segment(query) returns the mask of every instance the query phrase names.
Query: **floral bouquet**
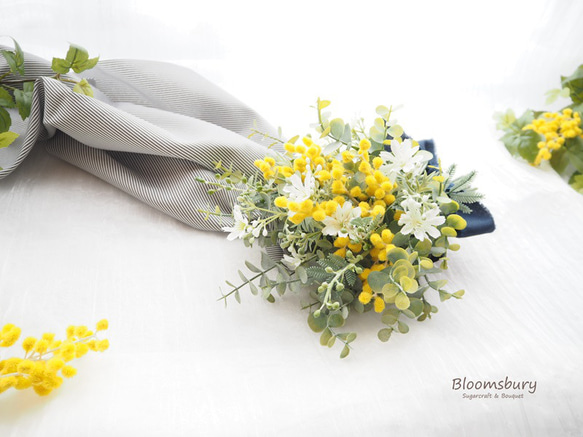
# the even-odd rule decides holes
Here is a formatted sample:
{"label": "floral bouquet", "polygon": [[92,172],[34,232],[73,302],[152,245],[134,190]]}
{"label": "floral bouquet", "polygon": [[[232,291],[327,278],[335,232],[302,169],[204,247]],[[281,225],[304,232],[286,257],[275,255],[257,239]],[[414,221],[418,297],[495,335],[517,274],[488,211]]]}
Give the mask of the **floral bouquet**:
{"label": "floral bouquet", "polygon": [[[343,343],[341,359],[350,353],[350,343],[357,337],[355,332],[340,332],[351,312],[377,312],[385,327],[378,332],[380,341],[388,341],[393,332],[408,333],[406,318],[424,321],[438,310],[428,299],[433,292],[442,300],[463,297],[464,289],[450,293],[444,289],[447,281],[435,277],[447,268],[449,250],[456,251],[461,247],[450,240],[468,225],[460,213],[472,212],[468,206],[483,197],[470,185],[475,173],[454,179],[455,165],[443,171],[440,164],[431,165],[433,154],[405,135],[403,129],[391,121],[391,109],[380,105],[376,111],[379,116],[368,132],[361,119],[353,129],[340,118],[331,119],[322,110],[329,105],[328,101],[317,100],[318,138],[296,136],[286,142],[274,138],[281,152],[270,149],[266,157],[254,163],[260,172],[250,178],[218,163],[217,181],[200,181],[212,187],[210,194],[222,189],[236,191],[238,195],[233,211],[234,225],[225,227],[229,240],[242,239],[248,247],[256,243],[271,254],[263,253],[261,267],[245,262],[252,275],[238,271],[243,282],[239,287],[227,282],[232,289],[222,299],[232,295],[240,302],[240,291],[244,286],[271,302],[275,301],[274,292],[281,296],[288,290],[299,291],[304,285],[309,291],[309,300],[303,308],[309,310],[308,323],[312,330],[321,334],[320,344],[332,347],[337,340]],[[224,215],[216,209],[207,214]]]}
{"label": "floral bouquet", "polygon": [[559,97],[570,98],[571,103],[558,112],[548,112],[527,110],[518,119],[511,109],[504,113],[496,113],[494,117],[497,122],[497,128],[505,133],[500,139],[513,156],[523,158],[532,165],[538,166],[547,161],[553,169],[569,182],[572,188],[583,194],[583,133],[580,114],[583,109],[583,64],[570,76],[561,78],[561,89],[554,89],[547,92],[547,103],[552,103]]}

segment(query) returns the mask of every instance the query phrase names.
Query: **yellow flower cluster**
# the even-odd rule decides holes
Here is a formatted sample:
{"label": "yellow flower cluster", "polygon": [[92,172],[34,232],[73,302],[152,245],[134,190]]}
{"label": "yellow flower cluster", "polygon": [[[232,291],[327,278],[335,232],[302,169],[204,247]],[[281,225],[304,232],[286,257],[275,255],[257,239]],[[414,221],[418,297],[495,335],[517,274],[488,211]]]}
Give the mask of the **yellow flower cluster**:
{"label": "yellow flower cluster", "polygon": [[552,152],[561,148],[565,142],[565,140],[577,137],[583,137],[583,131],[580,126],[582,121],[578,112],[573,113],[572,109],[566,108],[561,113],[557,112],[551,113],[547,112],[541,117],[532,121],[532,123],[525,126],[522,130],[532,130],[544,136],[544,141],[540,141],[537,145],[539,149],[538,153],[533,164],[537,167],[544,160],[549,160],[552,156]]}
{"label": "yellow flower cluster", "polygon": [[[67,363],[86,354],[89,350],[101,352],[109,348],[109,343],[107,339],[99,340],[94,332],[89,330],[86,326],[68,326],[66,333],[66,340],[55,340],[55,333],[44,333],[40,338],[28,337],[23,340],[22,344],[25,354],[24,358],[11,358],[0,361],[0,393],[12,388],[21,390],[32,387],[35,392],[42,396],[47,395],[62,384],[64,378],[72,378],[76,373],[76,369]],[[20,336],[21,329],[11,324],[6,324],[0,332],[0,347],[8,347],[13,345]],[[108,321],[104,319],[97,323],[95,332],[108,330]]]}
{"label": "yellow flower cluster", "polygon": [[288,220],[297,225],[309,217],[320,222],[333,215],[338,207],[343,205],[346,200],[350,200],[354,208],[360,207],[362,217],[384,215],[388,206],[396,200],[392,193],[396,187],[379,169],[384,163],[378,156],[371,160],[368,152],[371,146],[370,140],[364,139],[360,141],[358,149],[342,152],[340,156],[323,155],[321,147],[308,137],[304,137],[299,145],[288,143],[284,145],[290,165],[279,165],[270,157],[255,161],[255,166],[261,170],[266,180],[272,179],[282,181],[298,172],[304,182],[308,172],[313,175],[319,186],[318,195],[299,203],[282,196],[275,199],[275,206],[292,211]]}

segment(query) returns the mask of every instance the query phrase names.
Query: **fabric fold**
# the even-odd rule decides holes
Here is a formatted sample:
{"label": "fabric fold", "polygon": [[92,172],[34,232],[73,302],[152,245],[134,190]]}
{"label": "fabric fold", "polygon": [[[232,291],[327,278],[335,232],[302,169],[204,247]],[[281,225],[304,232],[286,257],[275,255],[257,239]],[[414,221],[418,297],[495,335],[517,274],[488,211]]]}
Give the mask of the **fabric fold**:
{"label": "fabric fold", "polygon": [[[201,210],[213,210],[216,204],[226,213],[230,213],[235,197],[232,192],[221,191],[211,196],[197,178],[214,180],[214,165],[218,162],[246,172],[254,172],[253,161],[265,155],[265,146],[260,139],[252,140],[247,138],[254,124],[259,131],[274,135],[276,131],[256,112],[196,73],[182,67],[158,62],[120,60],[102,62],[85,76],[95,88],[95,98],[74,93],[67,84],[45,77],[36,80],[30,117],[25,123],[19,122],[17,112],[12,110],[13,128],[21,136],[2,157],[0,178],[6,177],[23,161],[36,143],[42,144],[49,153],[85,170],[159,210],[195,228],[205,230],[219,230],[230,221],[214,216],[207,217]],[[27,55],[26,78],[52,74],[46,61]],[[8,69],[5,64],[0,64],[0,74]]]}

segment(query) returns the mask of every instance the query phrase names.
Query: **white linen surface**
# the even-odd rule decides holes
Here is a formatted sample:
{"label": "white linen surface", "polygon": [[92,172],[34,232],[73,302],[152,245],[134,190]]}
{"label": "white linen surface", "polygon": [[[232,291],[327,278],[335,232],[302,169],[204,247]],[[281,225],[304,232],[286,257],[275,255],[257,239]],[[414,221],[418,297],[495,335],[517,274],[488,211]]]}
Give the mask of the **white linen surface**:
{"label": "white linen surface", "polygon": [[[583,198],[548,168],[536,169],[511,158],[499,141],[491,116],[495,110],[544,106],[544,91],[558,86],[559,75],[569,75],[583,59],[583,3],[538,0],[514,2],[416,2],[408,6],[391,2],[289,4],[275,13],[275,3],[168,2],[162,11],[157,2],[107,2],[68,9],[59,2],[3,2],[0,26],[28,51],[48,57],[61,53],[70,39],[107,58],[128,57],[170,60],[193,68],[256,109],[286,134],[305,133],[315,113],[308,107],[318,96],[332,100],[334,114],[349,119],[358,113],[372,121],[376,104],[406,104],[397,116],[409,134],[418,139],[433,137],[444,165],[457,161],[461,171],[479,170],[477,181],[499,228],[492,234],[460,240],[463,249],[451,256],[450,290],[467,289],[463,300],[438,303],[439,313],[431,321],[410,323],[411,331],[384,344],[375,337],[382,324],[371,314],[349,318],[359,335],[349,359],[338,360],[339,349],[323,348],[306,324],[307,313],[299,311],[301,297],[290,293],[272,305],[243,292],[242,306],[233,300],[226,310],[217,300],[225,280],[235,281],[244,259],[257,260],[260,252],[226,240],[224,234],[195,231],[94,177],[36,149],[16,171],[0,183],[0,325],[10,322],[22,327],[24,335],[38,335],[47,330],[61,334],[68,324],[91,324],[104,317],[110,320],[110,351],[89,355],[76,362],[79,374],[47,397],[12,390],[0,395],[0,436],[4,436],[357,435],[581,435],[583,394],[583,320],[578,313],[583,306],[581,261]],[[520,399],[463,399],[464,390],[452,391],[452,378],[499,381],[507,376],[514,381],[537,381],[537,391]],[[56,16],[71,19],[49,34]],[[91,10],[94,18],[72,21]]]}

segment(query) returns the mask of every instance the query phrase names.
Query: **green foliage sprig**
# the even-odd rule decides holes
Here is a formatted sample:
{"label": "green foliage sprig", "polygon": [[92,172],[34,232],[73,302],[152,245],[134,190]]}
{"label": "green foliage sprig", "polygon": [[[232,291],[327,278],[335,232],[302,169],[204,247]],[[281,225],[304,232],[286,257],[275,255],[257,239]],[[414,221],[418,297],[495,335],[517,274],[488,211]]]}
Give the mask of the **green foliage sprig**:
{"label": "green foliage sprig", "polygon": [[583,65],[580,65],[571,76],[561,76],[561,88],[547,91],[547,104],[553,103],[557,98],[568,98],[572,101],[558,112],[547,112],[528,109],[521,116],[517,118],[511,108],[504,113],[497,113],[493,116],[497,122],[496,128],[505,133],[500,139],[513,156],[525,160],[532,165],[538,166],[547,160],[555,171],[568,181],[571,187],[583,194],[583,128],[581,120],[581,113],[583,109]]}
{"label": "green foliage sprig", "polygon": [[[26,77],[25,64],[25,55],[17,41],[12,38],[14,50],[1,50],[0,52],[7,64],[8,70],[0,74],[0,149],[7,147],[15,141],[19,135],[11,131],[12,119],[8,109],[17,108],[22,121],[30,116],[34,88],[34,84],[37,78]],[[99,57],[89,58],[88,51],[77,45],[71,44],[64,59],[60,58],[53,58],[51,68],[55,74],[47,77],[63,82],[74,84],[73,91],[93,98],[93,89],[86,79],[77,80],[68,76],[64,76],[72,70],[77,74],[92,68],[98,63]]]}

